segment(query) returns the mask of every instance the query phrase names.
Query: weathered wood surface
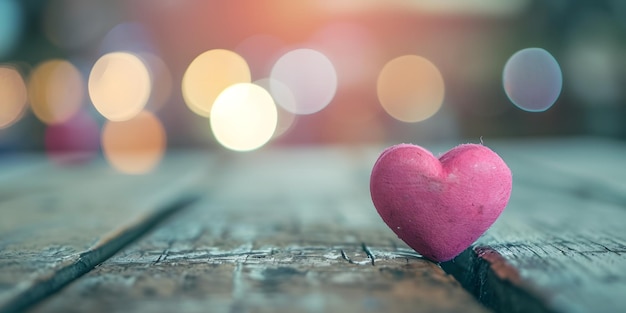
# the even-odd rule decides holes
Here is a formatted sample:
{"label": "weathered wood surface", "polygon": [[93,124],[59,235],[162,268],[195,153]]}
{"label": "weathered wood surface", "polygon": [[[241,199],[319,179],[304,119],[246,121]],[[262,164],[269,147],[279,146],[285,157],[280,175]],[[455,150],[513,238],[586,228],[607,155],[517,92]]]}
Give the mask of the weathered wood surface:
{"label": "weathered wood surface", "polygon": [[525,182],[537,187],[541,185],[547,188],[560,191],[580,197],[590,197],[600,201],[608,201],[622,206],[626,206],[626,167],[622,164],[626,157],[626,143],[591,137],[586,138],[549,139],[537,140],[519,140],[508,143],[499,143],[507,159],[513,161],[513,165],[517,165],[518,183]]}
{"label": "weathered wood surface", "polygon": [[197,178],[197,169],[189,168],[189,164],[204,165],[199,155],[185,154],[170,157],[155,173],[143,176],[130,176],[117,173],[109,168],[101,159],[88,166],[60,167],[49,162],[42,156],[25,155],[17,157],[5,157],[0,172],[4,173],[0,178],[0,311],[18,310],[49,294],[88,271],[138,236],[164,216],[189,202],[192,196],[185,193],[183,188]]}
{"label": "weathered wood surface", "polygon": [[[276,149],[222,157],[215,164],[219,171],[210,171],[195,187],[204,197],[193,206],[173,216],[152,233],[138,241],[34,308],[35,312],[122,311],[284,312],[289,311],[485,311],[436,265],[422,259],[398,240],[376,215],[368,194],[369,171],[380,149]],[[500,312],[621,312],[626,305],[626,194],[626,167],[621,166],[626,150],[624,143],[594,139],[484,142],[503,156],[514,172],[514,187],[510,204],[495,225],[473,246],[453,261],[442,264],[444,270],[455,275],[462,284],[482,302]],[[452,146],[437,146],[433,151],[444,151]],[[7,265],[0,263],[3,274]],[[137,181],[136,187],[146,183]]]}
{"label": "weathered wood surface", "polygon": [[385,312],[408,311],[441,312],[487,312],[449,275],[445,274],[439,266],[423,259],[399,241],[391,231],[381,222],[369,200],[367,168],[373,164],[378,150],[351,150],[331,148],[270,151],[263,151],[245,155],[234,155],[228,163],[220,163],[222,175],[207,177],[207,181],[219,181],[212,188],[206,187],[206,198],[192,208],[174,216],[171,221],[136,244],[126,249],[36,308],[34,312],[175,312]]}
{"label": "weathered wood surface", "polygon": [[626,308],[626,206],[624,199],[626,187],[626,168],[622,164],[626,156],[626,146],[622,143],[592,139],[548,140],[494,146],[509,163],[514,175],[514,186],[510,204],[497,222],[477,243],[454,261],[443,265],[444,269],[456,274],[462,283],[485,303],[498,311],[509,312],[623,312]]}

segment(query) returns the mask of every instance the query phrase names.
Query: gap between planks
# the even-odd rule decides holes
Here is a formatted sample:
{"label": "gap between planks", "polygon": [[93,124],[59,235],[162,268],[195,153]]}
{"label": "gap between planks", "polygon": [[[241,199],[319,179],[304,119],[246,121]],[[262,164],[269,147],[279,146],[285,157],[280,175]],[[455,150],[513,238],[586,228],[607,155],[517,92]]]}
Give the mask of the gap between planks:
{"label": "gap between planks", "polygon": [[[488,248],[474,247],[467,250],[453,262],[441,264],[445,271],[455,276],[462,284],[466,288],[483,303],[499,311],[516,312],[553,312],[542,301],[529,293],[520,283],[517,270],[505,261],[505,259],[494,250]],[[86,273],[99,263],[92,260],[85,261],[86,254],[81,254],[79,259],[59,270],[55,276],[64,275],[75,275],[73,280]],[[50,284],[57,283],[56,291],[71,281],[71,279],[60,285],[53,277],[44,280]],[[375,262],[373,254],[368,253],[369,248],[363,244],[362,248],[370,260],[364,262]],[[92,258],[103,257],[107,254],[103,251],[96,253],[94,249],[94,253],[88,255]],[[142,232],[138,231],[133,238],[122,244],[120,248],[141,236]],[[60,273],[67,270],[83,270],[82,274]],[[602,200],[608,200],[606,194],[592,194]],[[354,262],[341,250],[344,259],[350,263]],[[546,167],[543,169],[551,169],[551,167],[538,165],[537,167]],[[528,184],[536,181],[524,181]],[[560,172],[555,169],[549,172]],[[47,295],[43,293],[41,300]],[[4,312],[1,308],[0,312]],[[109,255],[113,254],[116,250]]]}
{"label": "gap between planks", "polygon": [[517,269],[508,263],[505,258],[496,251],[488,247],[470,247],[454,259],[440,264],[441,268],[447,273],[451,275],[471,294],[482,304],[497,312],[512,312],[555,313],[555,311],[549,308],[544,301],[531,294],[523,288],[524,284]]}
{"label": "gap between planks", "polygon": [[89,249],[70,258],[58,269],[48,276],[40,278],[33,282],[21,292],[15,295],[0,308],[0,313],[21,312],[35,305],[60,290],[67,285],[89,272],[97,266],[111,257],[119,251],[139,239],[159,224],[175,213],[189,206],[198,200],[200,196],[193,194],[187,194],[168,203],[154,212],[129,225],[123,227],[114,231],[93,246]]}

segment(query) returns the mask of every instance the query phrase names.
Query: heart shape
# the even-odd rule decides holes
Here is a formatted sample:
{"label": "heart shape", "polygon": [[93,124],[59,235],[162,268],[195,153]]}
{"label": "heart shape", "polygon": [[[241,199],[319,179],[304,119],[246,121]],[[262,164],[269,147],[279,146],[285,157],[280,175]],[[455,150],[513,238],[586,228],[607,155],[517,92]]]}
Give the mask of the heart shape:
{"label": "heart shape", "polygon": [[506,163],[494,152],[485,146],[476,144],[464,144],[456,147],[445,153],[438,159],[429,151],[419,146],[408,144],[400,144],[388,148],[381,153],[372,170],[370,181],[370,191],[373,203],[385,223],[395,232],[397,236],[426,258],[440,262],[450,260],[467,248],[493,224],[508,203],[512,187],[512,174]]}

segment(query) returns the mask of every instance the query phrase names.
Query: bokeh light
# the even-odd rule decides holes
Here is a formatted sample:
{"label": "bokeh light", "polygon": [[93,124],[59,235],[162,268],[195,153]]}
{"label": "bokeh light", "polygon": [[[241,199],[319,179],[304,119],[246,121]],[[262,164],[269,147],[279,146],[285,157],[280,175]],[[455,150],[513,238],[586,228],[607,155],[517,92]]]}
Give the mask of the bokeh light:
{"label": "bokeh light", "polygon": [[251,83],[251,77],[250,70],[245,60],[238,54],[229,50],[221,49],[213,49],[205,52],[196,57],[189,65],[183,77],[182,84],[182,91],[184,99],[188,107],[196,114],[206,117],[210,116],[212,106],[220,93],[228,87],[238,83]]}
{"label": "bokeh light", "polygon": [[35,68],[31,74],[28,85],[29,96],[32,110],[38,119],[47,124],[56,124],[65,122],[78,112],[84,100],[84,92],[85,84],[82,76],[76,67],[69,62],[64,60],[54,59],[42,63]]}
{"label": "bokeh light", "polygon": [[215,101],[211,111],[210,120],[211,128],[217,141],[226,148],[237,151],[248,151],[256,149],[262,146],[272,138],[277,124],[277,109],[271,96],[263,87],[250,83],[241,83],[230,86],[221,93]]}
{"label": "bokeh light", "polygon": [[9,127],[17,121],[23,115],[27,102],[27,90],[26,85],[22,76],[15,68],[10,66],[0,65],[0,129]]}
{"label": "bokeh light", "polygon": [[143,110],[149,98],[151,90],[151,81],[149,72],[144,63],[140,58],[133,54],[126,52],[114,52],[102,56],[94,65],[89,76],[88,88],[90,97],[93,104],[100,114],[112,121],[122,121],[130,119]]}
{"label": "bokeh light", "polygon": [[559,65],[555,58],[546,50],[539,48],[528,48],[519,51],[512,55],[506,63],[503,72],[503,83],[505,92],[510,100],[518,107],[523,110],[531,112],[541,112],[550,108],[558,98],[561,92],[563,83],[561,70]]}
{"label": "bokeh light", "polygon": [[96,157],[99,147],[99,127],[96,121],[87,113],[81,110],[68,120],[61,123],[48,126],[45,131],[45,146],[46,152],[51,161],[61,165],[74,165],[84,163]]}
{"label": "bokeh light", "polygon": [[173,83],[170,70],[158,53],[158,49],[153,43],[149,29],[144,24],[137,22],[124,22],[117,25],[111,29],[101,41],[99,52],[103,54],[119,51],[131,52],[143,61],[149,72],[152,84],[150,96],[145,108],[154,112],[160,110],[170,98],[172,93]]}
{"label": "bokeh light", "polygon": [[23,20],[23,13],[21,7],[17,1],[13,0],[2,0],[0,3],[0,59],[3,59],[13,51],[18,42],[22,32]]}
{"label": "bokeh light", "polygon": [[[287,86],[279,82],[274,82],[274,90],[280,94],[279,99],[282,99],[283,103],[278,103],[275,101],[277,109],[277,126],[273,138],[277,138],[288,132],[294,125],[296,121],[296,115],[292,113],[295,107],[295,99]],[[262,87],[271,94],[270,90],[271,78],[265,78],[256,81],[253,83]]]}
{"label": "bokeh light", "polygon": [[434,115],[440,108],[443,103],[445,91],[443,78],[438,68],[430,61],[423,57],[415,55],[404,55],[396,58],[388,62],[379,73],[377,84],[377,92],[380,103],[386,112],[395,119],[405,122],[417,122],[425,120]]}
{"label": "bokeh light", "polygon": [[101,141],[103,153],[110,165],[121,172],[129,174],[142,174],[150,171],[157,166],[165,153],[166,145],[166,134],[163,126],[158,118],[152,113],[148,111],[142,111],[131,119],[124,121],[110,121],[106,123],[103,129],[101,137]]}
{"label": "bokeh light", "polygon": [[295,107],[291,108],[283,107],[295,114],[310,114],[315,113],[323,109],[331,102],[335,95],[337,88],[337,74],[335,68],[329,59],[323,53],[310,49],[297,49],[289,52],[280,57],[273,67],[271,73],[270,89],[275,99],[278,103],[288,103],[291,99],[284,99],[285,93],[281,91],[283,88],[280,84],[287,86],[295,100]]}

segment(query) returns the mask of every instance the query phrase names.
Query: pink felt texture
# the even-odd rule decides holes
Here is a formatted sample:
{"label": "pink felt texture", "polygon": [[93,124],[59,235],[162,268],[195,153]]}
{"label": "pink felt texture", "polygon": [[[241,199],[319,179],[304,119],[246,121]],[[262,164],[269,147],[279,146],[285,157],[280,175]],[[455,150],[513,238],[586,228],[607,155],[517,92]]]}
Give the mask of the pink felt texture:
{"label": "pink felt texture", "polygon": [[374,166],[371,174],[370,189],[372,200],[379,214],[387,225],[407,244],[428,259],[441,262],[450,260],[467,248],[493,224],[507,204],[512,190],[512,177],[510,169],[497,154],[485,146],[476,144],[466,144],[455,147],[437,159],[431,152],[419,146],[407,144],[401,144],[387,148],[379,157]]}

